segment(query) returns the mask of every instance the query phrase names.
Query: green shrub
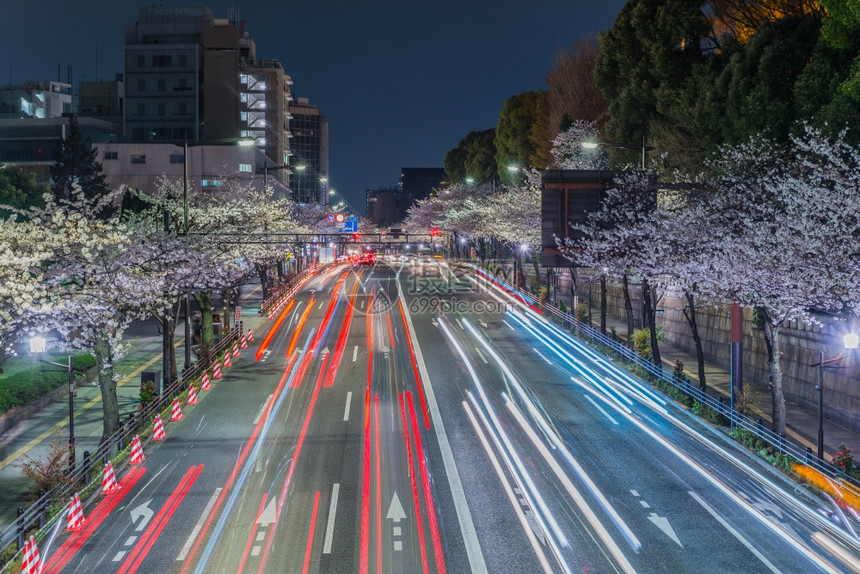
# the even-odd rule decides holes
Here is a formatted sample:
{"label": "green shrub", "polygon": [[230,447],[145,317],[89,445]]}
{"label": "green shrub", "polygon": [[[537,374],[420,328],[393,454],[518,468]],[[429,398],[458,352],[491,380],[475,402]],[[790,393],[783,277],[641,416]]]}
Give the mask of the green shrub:
{"label": "green shrub", "polygon": [[576,308],[576,314],[577,318],[580,323],[588,323],[588,305],[585,303],[579,303]]}
{"label": "green shrub", "polygon": [[[68,384],[68,373],[58,368],[53,368],[39,364],[30,369],[19,371],[8,376],[0,377],[0,413],[4,413],[13,408],[24,406],[33,402],[56,389]],[[89,355],[76,355],[73,362],[76,372],[85,371],[95,366],[95,359]]]}
{"label": "green shrub", "polygon": [[648,329],[638,329],[633,332],[632,341],[633,339],[634,350],[642,357],[648,360],[652,359],[652,354],[650,340],[650,333]]}

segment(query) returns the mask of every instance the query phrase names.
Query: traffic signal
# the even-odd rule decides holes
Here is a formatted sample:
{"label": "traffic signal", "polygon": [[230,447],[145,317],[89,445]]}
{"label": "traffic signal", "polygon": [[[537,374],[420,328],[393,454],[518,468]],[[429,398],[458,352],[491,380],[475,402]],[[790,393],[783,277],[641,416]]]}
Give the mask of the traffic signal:
{"label": "traffic signal", "polygon": [[431,229],[431,236],[435,237],[440,235],[440,232],[438,228],[436,227],[435,227]]}
{"label": "traffic signal", "polygon": [[361,235],[360,233],[354,233],[353,232],[352,237],[354,241],[358,241],[360,239]]}

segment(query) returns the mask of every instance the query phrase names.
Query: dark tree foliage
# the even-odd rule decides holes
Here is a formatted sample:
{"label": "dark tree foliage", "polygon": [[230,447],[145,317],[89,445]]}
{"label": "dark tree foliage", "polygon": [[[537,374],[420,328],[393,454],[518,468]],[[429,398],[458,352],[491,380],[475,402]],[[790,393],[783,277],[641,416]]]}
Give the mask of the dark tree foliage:
{"label": "dark tree foliage", "polygon": [[52,179],[51,190],[59,200],[71,200],[74,186],[78,185],[82,191],[85,198],[91,201],[98,199],[109,191],[107,187],[101,165],[97,160],[97,150],[92,147],[92,143],[89,137],[83,138],[76,116],[70,116],[69,121],[69,129],[66,138],[58,141],[55,148],[54,155],[55,162],[50,171]]}
{"label": "dark tree foliage", "polygon": [[759,133],[777,140],[784,140],[799,117],[794,94],[795,84],[809,62],[818,40],[821,20],[817,13],[795,18],[785,18],[762,24],[746,43],[724,42],[722,52],[713,58],[707,73],[700,74],[697,93],[701,95],[696,110],[696,128],[711,149],[724,143],[735,144]]}
{"label": "dark tree foliage", "polygon": [[495,157],[495,128],[486,130],[470,132],[464,139],[459,142],[458,147],[450,150],[446,154],[443,165],[449,180],[452,184],[461,183],[471,177],[478,183],[491,182],[497,171]]}
{"label": "dark tree foliage", "polygon": [[496,160],[500,181],[511,182],[511,174],[506,167],[515,165],[521,168],[528,166],[544,170],[552,161],[550,150],[551,137],[547,129],[547,124],[541,120],[547,115],[548,105],[546,92],[537,90],[522,93],[507,99],[500,114],[495,136]]}
{"label": "dark tree foliage", "polygon": [[46,184],[36,184],[36,177],[34,173],[24,172],[9,168],[1,168],[0,173],[0,205],[6,205],[16,208],[25,210],[30,207],[44,207],[44,201],[43,194],[51,192]]}

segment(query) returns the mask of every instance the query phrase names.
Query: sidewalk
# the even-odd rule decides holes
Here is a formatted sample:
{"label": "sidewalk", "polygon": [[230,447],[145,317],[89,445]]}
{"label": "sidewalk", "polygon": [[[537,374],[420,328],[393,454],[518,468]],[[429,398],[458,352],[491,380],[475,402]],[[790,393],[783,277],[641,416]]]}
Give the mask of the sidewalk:
{"label": "sidewalk", "polygon": [[[818,414],[816,409],[805,407],[786,399],[786,435],[805,447],[811,448],[814,455],[817,451],[818,438]],[[823,427],[825,459],[829,462],[838,446],[843,443],[854,449],[860,448],[860,433],[824,419]],[[698,368],[695,353],[686,351],[677,346],[663,341],[659,346],[664,369],[671,373],[676,359],[684,364],[684,372],[695,385],[698,381]],[[708,392],[711,396],[723,396],[725,403],[729,403],[731,395],[731,377],[729,371],[706,361],[705,366],[705,374]],[[772,422],[770,393],[765,382],[744,380],[744,389],[756,396],[755,406],[758,413],[754,418],[762,418],[762,424],[769,428]],[[606,322],[607,334],[614,326],[620,339],[626,340],[627,328],[626,321],[622,318],[613,317],[607,314]],[[592,316],[593,326],[599,328],[599,317]]]}
{"label": "sidewalk", "polygon": [[[28,490],[31,481],[21,472],[22,465],[28,458],[35,459],[46,456],[51,442],[57,438],[67,442],[69,417],[68,394],[64,387],[54,393],[53,402],[22,412],[18,421],[0,436],[0,531],[16,520],[18,507],[29,507]],[[117,363],[115,372],[122,376],[116,386],[121,421],[127,419],[128,414],[136,410],[139,400],[140,375],[144,371],[162,371],[162,339],[155,321],[151,320],[133,325],[125,334],[125,339],[134,341],[132,350]],[[93,384],[77,386],[74,402],[77,463],[81,464],[84,451],[96,451],[103,429],[100,389]],[[259,284],[243,286],[240,293],[241,317],[245,331],[255,330],[267,319],[257,313],[263,296]],[[176,347],[177,367],[182,370],[184,342],[182,326],[177,329]]]}

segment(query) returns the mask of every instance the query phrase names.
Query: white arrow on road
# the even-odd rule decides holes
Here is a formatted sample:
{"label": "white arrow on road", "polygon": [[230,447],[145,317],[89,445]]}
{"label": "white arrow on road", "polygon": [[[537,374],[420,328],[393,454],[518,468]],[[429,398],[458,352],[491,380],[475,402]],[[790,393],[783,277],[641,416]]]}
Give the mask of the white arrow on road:
{"label": "white arrow on road", "polygon": [[401,503],[395,491],[392,499],[386,518],[392,520],[396,523],[398,523],[403,519],[407,517]]}
{"label": "white arrow on road", "polygon": [[130,513],[132,523],[136,523],[140,517],[141,519],[140,523],[136,526],[135,531],[142,531],[154,515],[154,511],[149,508],[148,506],[151,501],[151,499],[132,509]]}
{"label": "white arrow on road", "polygon": [[683,547],[666,517],[660,517],[655,513],[651,513],[648,519],[664,532],[669,537],[682,548]]}
{"label": "white arrow on road", "polygon": [[257,523],[263,526],[268,526],[276,521],[276,498],[273,497],[262,513],[261,513]]}
{"label": "white arrow on road", "polygon": [[321,355],[321,356],[325,356],[326,355],[330,352],[328,347],[326,347],[322,350]]}

